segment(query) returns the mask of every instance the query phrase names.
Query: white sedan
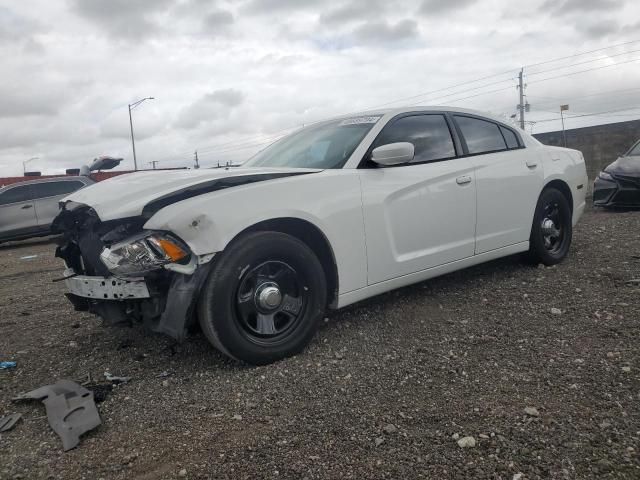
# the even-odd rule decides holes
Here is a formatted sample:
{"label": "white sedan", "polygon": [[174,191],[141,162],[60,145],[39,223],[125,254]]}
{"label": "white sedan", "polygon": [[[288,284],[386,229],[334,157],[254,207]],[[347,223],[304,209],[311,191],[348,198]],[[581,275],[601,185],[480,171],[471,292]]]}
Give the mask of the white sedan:
{"label": "white sedan", "polygon": [[574,226],[584,210],[587,179],[583,155],[574,150],[545,146],[524,132],[487,115],[463,109],[418,107],[369,112],[321,122],[300,130],[271,145],[240,167],[177,171],[149,171],[120,176],[76,192],[64,200],[55,225],[65,238],[55,254],[65,260],[68,297],[76,309],[94,312],[113,324],[142,321],[150,328],[181,341],[198,322],[209,341],[226,355],[253,364],[265,364],[300,352],[312,338],[326,309],[336,309],[390,290],[504,256],[526,252],[531,260],[552,266],[567,256]]}

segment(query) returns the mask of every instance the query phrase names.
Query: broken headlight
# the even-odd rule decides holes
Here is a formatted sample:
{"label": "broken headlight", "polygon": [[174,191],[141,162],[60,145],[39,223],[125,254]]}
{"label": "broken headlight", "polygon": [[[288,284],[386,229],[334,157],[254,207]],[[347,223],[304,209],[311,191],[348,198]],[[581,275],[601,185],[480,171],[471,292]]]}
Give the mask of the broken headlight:
{"label": "broken headlight", "polygon": [[111,273],[117,276],[142,276],[148,273],[162,268],[166,265],[176,263],[186,263],[190,257],[189,248],[178,240],[166,233],[152,232],[144,232],[144,233],[104,248],[100,256],[101,260]]}

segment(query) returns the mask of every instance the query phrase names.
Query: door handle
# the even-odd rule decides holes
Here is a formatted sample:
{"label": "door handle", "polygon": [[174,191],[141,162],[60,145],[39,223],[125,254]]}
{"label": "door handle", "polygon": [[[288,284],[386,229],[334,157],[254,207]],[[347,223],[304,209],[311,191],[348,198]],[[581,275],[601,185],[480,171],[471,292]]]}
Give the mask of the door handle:
{"label": "door handle", "polygon": [[470,183],[472,180],[471,176],[465,175],[457,178],[456,179],[456,183],[459,185],[464,185]]}
{"label": "door handle", "polygon": [[526,162],[526,166],[531,169],[533,169],[537,167],[537,162],[534,160],[527,160]]}
{"label": "door handle", "polygon": [[33,208],[33,205],[29,204],[25,205],[24,205],[20,208],[22,209],[26,209]]}

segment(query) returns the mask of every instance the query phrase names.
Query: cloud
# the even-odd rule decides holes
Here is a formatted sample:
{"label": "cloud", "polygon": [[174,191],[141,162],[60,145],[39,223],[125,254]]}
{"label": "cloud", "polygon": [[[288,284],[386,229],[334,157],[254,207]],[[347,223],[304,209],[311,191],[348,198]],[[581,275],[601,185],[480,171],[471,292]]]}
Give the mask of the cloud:
{"label": "cloud", "polygon": [[385,22],[368,22],[356,28],[352,33],[352,37],[357,44],[361,44],[387,46],[416,39],[419,37],[418,26],[415,20],[406,19],[393,24]]}
{"label": "cloud", "polygon": [[217,90],[204,95],[183,110],[179,116],[175,126],[179,128],[190,129],[196,128],[204,124],[221,118],[225,118],[229,116],[230,112],[244,102],[245,96],[241,91],[231,88],[227,89]]}
{"label": "cloud", "polygon": [[388,10],[394,2],[382,0],[371,0],[369,1],[352,1],[331,10],[322,12],[319,17],[319,21],[322,25],[331,26],[337,26],[372,18],[373,17],[379,18],[381,14]]}
{"label": "cloud", "polygon": [[302,10],[308,10],[317,7],[323,7],[327,3],[323,0],[251,0],[246,3],[243,10],[247,13],[262,14],[277,14],[283,12],[290,12]]}
{"label": "cloud", "polygon": [[619,23],[613,20],[603,19],[597,22],[587,24],[577,23],[575,26],[576,29],[589,37],[599,39],[619,32],[621,27],[620,27]]}
{"label": "cloud", "polygon": [[113,37],[127,39],[141,39],[157,32],[160,28],[158,15],[166,11],[168,7],[172,4],[172,0],[111,0],[107,1],[99,0],[72,0],[72,8],[77,14],[104,29]]}
{"label": "cloud", "polygon": [[215,33],[216,31],[225,30],[234,23],[234,17],[232,13],[226,10],[216,9],[210,13],[205,16],[203,20],[203,27],[205,31],[211,31]]}
{"label": "cloud", "polygon": [[624,0],[548,0],[542,5],[541,10],[548,10],[556,14],[565,15],[577,13],[584,13],[600,11],[610,12],[610,11],[620,9],[624,4]]}
{"label": "cloud", "polygon": [[429,16],[435,16],[444,14],[449,12],[458,11],[475,3],[476,3],[476,0],[424,0],[421,5],[419,11],[422,14]]}

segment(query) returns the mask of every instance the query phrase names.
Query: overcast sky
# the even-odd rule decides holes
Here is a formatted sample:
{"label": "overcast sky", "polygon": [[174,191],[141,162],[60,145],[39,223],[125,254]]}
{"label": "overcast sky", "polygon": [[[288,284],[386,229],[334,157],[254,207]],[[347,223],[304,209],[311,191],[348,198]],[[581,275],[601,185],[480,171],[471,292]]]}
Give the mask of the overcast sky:
{"label": "overcast sky", "polygon": [[[393,104],[453,105],[481,109],[509,117],[517,106],[516,69],[550,59],[640,39],[640,3],[636,0],[532,0],[525,3],[505,0],[305,0],[246,0],[242,1],[194,0],[0,0],[0,177],[21,174],[23,161],[35,156],[28,169],[55,174],[105,154],[125,157],[123,168],[133,167],[127,105],[142,97],[155,96],[133,111],[139,167],[150,168],[149,161],[158,160],[161,167],[189,165],[197,148],[203,165],[245,159],[282,130],[343,113],[361,110],[406,98]],[[639,118],[640,111],[618,111],[640,105],[640,61],[640,42],[558,62],[525,68],[531,120],[555,119],[559,103],[570,103],[570,115],[614,111],[610,114],[567,119],[567,128]],[[431,95],[421,94],[502,72],[506,74]],[[535,132],[558,129],[560,122],[553,120],[527,126]],[[617,63],[621,65],[562,78],[540,81],[550,77]],[[548,70],[601,57],[599,61],[544,73]],[[501,91],[465,98],[490,90]]]}

